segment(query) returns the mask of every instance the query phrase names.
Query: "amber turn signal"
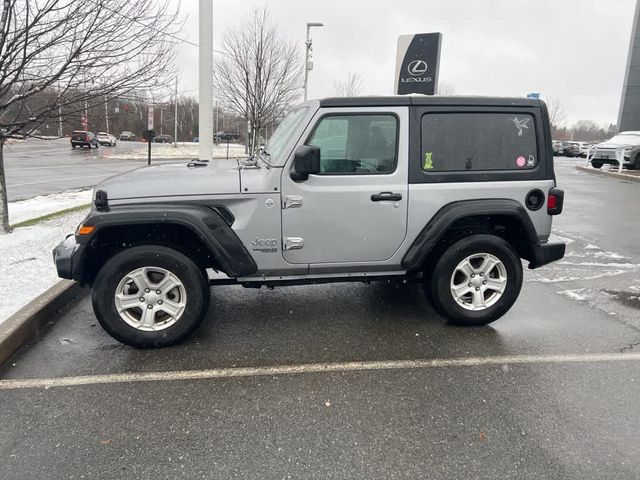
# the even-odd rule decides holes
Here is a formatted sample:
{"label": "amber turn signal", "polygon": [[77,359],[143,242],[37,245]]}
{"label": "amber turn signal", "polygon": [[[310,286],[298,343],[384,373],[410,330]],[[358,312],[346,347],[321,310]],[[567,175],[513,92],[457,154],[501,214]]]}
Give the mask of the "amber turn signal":
{"label": "amber turn signal", "polygon": [[81,225],[78,230],[78,234],[81,235],[88,235],[94,232],[96,228],[95,226],[89,226]]}

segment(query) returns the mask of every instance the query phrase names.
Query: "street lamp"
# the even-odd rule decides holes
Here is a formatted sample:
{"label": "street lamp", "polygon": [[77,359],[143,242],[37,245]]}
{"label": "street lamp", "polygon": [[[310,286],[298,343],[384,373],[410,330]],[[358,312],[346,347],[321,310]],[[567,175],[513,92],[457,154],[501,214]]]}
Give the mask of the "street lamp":
{"label": "street lamp", "polygon": [[305,58],[304,81],[304,101],[307,101],[308,80],[309,71],[313,68],[312,61],[311,63],[310,59],[312,48],[312,42],[310,38],[310,27],[322,27],[325,25],[323,23],[315,22],[308,22],[306,25],[306,51]]}

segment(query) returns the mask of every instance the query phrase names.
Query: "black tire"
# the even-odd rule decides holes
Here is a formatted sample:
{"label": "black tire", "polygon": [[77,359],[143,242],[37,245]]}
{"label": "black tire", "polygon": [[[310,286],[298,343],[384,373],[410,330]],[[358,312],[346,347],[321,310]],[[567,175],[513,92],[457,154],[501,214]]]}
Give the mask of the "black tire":
{"label": "black tire", "polygon": [[[206,272],[198,267],[189,257],[175,250],[162,246],[147,245],[130,248],[115,255],[106,262],[96,277],[92,289],[92,303],[95,314],[102,327],[115,339],[125,344],[135,347],[159,347],[171,345],[182,341],[198,327],[208,309],[210,293]],[[186,294],[186,303],[182,314],[175,323],[163,329],[155,331],[146,331],[140,330],[129,324],[121,317],[116,308],[115,296],[119,283],[131,272],[141,267],[160,267],[174,274],[183,284]]]}
{"label": "black tire", "polygon": [[76,147],[76,145],[74,144],[72,144],[72,149],[75,149]]}
{"label": "black tire", "polygon": [[[522,264],[519,256],[512,246],[505,240],[493,235],[478,234],[461,239],[449,247],[440,257],[430,274],[425,273],[424,289],[427,297],[436,311],[453,324],[463,326],[482,326],[490,323],[501,317],[512,307],[519,295],[523,281]],[[460,305],[454,298],[451,289],[450,283],[457,266],[470,255],[487,253],[499,258],[506,270],[506,285],[503,293],[492,305],[483,310],[475,311],[469,310]]]}
{"label": "black tire", "polygon": [[593,168],[600,169],[603,165],[603,163],[601,162],[597,162],[591,161],[591,164]]}
{"label": "black tire", "polygon": [[634,170],[640,170],[640,154],[638,154],[634,162],[633,167]]}

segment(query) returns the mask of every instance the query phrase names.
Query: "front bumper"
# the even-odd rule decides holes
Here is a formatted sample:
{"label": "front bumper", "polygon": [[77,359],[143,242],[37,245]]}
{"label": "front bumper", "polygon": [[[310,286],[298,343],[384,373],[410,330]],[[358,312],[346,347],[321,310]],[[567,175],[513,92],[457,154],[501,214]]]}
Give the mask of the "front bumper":
{"label": "front bumper", "polygon": [[552,242],[554,243],[533,244],[533,257],[530,261],[529,265],[529,269],[535,269],[563,258],[566,250],[566,244],[562,242]]}
{"label": "front bumper", "polygon": [[81,281],[82,279],[81,265],[82,265],[81,259],[85,247],[77,242],[74,235],[70,234],[64,241],[54,248],[53,253],[53,258],[59,278],[71,279]]}
{"label": "front bumper", "polygon": [[[617,166],[619,161],[615,158],[607,158],[595,157],[591,159],[592,162],[601,163],[607,165],[612,165]],[[623,167],[628,167],[632,165],[631,161],[629,157],[625,157],[623,161]]]}

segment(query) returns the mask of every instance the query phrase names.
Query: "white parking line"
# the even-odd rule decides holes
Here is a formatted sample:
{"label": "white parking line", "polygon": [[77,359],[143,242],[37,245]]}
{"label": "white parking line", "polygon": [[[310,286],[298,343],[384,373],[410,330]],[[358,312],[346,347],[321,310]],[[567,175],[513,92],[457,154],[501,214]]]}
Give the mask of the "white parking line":
{"label": "white parking line", "polygon": [[598,354],[532,355],[469,357],[442,359],[404,360],[306,364],[257,367],[243,367],[161,372],[113,374],[34,379],[0,380],[0,390],[30,389],[59,387],[140,382],[152,382],[211,379],[320,373],[438,368],[445,367],[466,367],[491,365],[591,363],[626,361],[640,361],[640,353],[604,353]]}

